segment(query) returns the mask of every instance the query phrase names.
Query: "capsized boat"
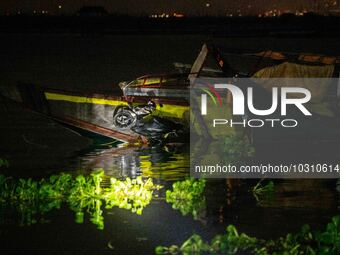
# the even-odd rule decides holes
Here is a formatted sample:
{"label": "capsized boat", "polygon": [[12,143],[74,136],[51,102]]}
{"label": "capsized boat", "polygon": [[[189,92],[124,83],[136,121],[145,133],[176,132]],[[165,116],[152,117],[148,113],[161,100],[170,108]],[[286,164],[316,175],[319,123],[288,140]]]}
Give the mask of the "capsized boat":
{"label": "capsized boat", "polygon": [[[145,140],[159,140],[177,137],[181,132],[183,136],[178,140],[182,141],[187,132],[189,124],[189,96],[190,80],[200,77],[228,77],[232,78],[247,77],[314,77],[339,77],[340,57],[311,54],[278,52],[274,51],[249,52],[226,49],[210,44],[204,44],[196,60],[192,65],[176,63],[177,72],[172,74],[152,75],[143,76],[131,81],[119,83],[122,92],[117,92],[113,89],[108,93],[95,93],[70,91],[50,89],[32,84],[18,84],[15,88],[1,87],[1,94],[16,101],[20,102],[30,109],[44,114],[65,125],[124,142],[134,142],[140,139]],[[320,104],[328,103],[332,107],[338,108],[340,93],[340,84],[324,89]],[[246,130],[247,136],[251,133]],[[335,110],[331,113],[338,114]]]}
{"label": "capsized boat", "polygon": [[[33,110],[44,114],[65,125],[90,132],[102,136],[112,138],[119,141],[132,143],[142,138],[143,141],[148,140],[163,140],[179,134],[184,128],[189,109],[188,100],[188,91],[189,83],[187,79],[188,75],[181,73],[176,74],[150,75],[140,77],[130,82],[125,82],[121,83],[122,93],[115,92],[102,94],[98,93],[90,93],[78,92],[50,89],[32,84],[19,84],[15,87],[1,87],[1,94],[20,103]],[[149,118],[145,118],[149,115],[153,116]]]}

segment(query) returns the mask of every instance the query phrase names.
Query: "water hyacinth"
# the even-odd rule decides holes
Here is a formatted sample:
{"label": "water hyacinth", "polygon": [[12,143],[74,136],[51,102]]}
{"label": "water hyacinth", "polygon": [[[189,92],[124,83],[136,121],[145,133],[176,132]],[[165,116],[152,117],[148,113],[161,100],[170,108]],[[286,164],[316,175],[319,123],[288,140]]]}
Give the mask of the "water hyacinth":
{"label": "water hyacinth", "polygon": [[195,255],[206,254],[223,254],[227,255],[242,254],[269,255],[333,255],[340,254],[340,216],[334,216],[324,231],[313,231],[308,225],[304,225],[298,233],[290,233],[283,237],[273,240],[258,239],[238,232],[235,226],[231,225],[228,226],[225,234],[215,236],[210,242],[205,242],[199,235],[194,234],[180,246],[172,245],[168,247],[160,246],[156,247],[155,252],[160,255],[170,254],[173,255],[177,254],[188,255],[197,254]]}
{"label": "water hyacinth", "polygon": [[265,184],[263,183],[265,179],[261,179],[251,190],[252,193],[257,202],[260,204],[261,200],[262,199],[269,199],[273,198],[275,191],[275,186],[273,181],[269,181]]}
{"label": "water hyacinth", "polygon": [[8,168],[9,166],[10,165],[8,160],[6,159],[0,158],[0,167]]}
{"label": "water hyacinth", "polygon": [[116,180],[118,179],[110,178],[110,186],[107,190],[107,193],[105,194],[107,203],[106,204],[106,208],[111,208],[115,206],[129,210],[140,215],[144,207],[150,203],[152,199],[152,190],[161,188],[160,186],[154,185],[151,178],[145,181],[140,177],[136,177],[138,178],[132,180],[128,178],[123,182]]}
{"label": "water hyacinth", "polygon": [[[141,177],[134,179],[119,180],[109,176],[105,176],[103,171],[96,171],[87,176],[80,175],[74,178],[71,174],[62,173],[58,175],[53,175],[48,179],[44,179],[37,181],[30,179],[22,179],[16,180],[0,175],[0,200],[9,204],[15,207],[21,216],[21,221],[23,225],[30,225],[37,222],[35,216],[42,215],[54,209],[59,209],[65,202],[75,213],[75,223],[84,223],[85,212],[89,213],[91,222],[95,224],[100,229],[104,229],[104,220],[103,216],[102,205],[108,208],[116,207],[123,208],[140,215],[145,207],[151,202],[153,195],[153,191],[162,188],[158,185],[154,185],[152,179],[143,180]],[[109,179],[109,185],[103,186],[103,179]]]}
{"label": "water hyacinth", "polygon": [[172,204],[172,208],[180,211],[183,215],[192,214],[195,220],[197,219],[200,211],[205,207],[205,196],[204,198],[205,180],[203,179],[198,180],[192,179],[187,179],[187,180],[175,182],[172,186],[172,190],[166,190],[166,202]]}

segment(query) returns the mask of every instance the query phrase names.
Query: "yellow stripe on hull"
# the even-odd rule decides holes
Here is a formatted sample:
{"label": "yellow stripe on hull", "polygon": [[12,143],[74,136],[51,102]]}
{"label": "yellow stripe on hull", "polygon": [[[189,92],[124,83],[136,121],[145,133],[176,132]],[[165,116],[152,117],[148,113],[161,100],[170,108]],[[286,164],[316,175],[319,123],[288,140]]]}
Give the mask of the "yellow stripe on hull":
{"label": "yellow stripe on hull", "polygon": [[[109,105],[115,106],[128,105],[126,101],[107,99],[93,98],[81,96],[77,96],[61,94],[48,92],[45,92],[45,96],[47,100],[58,101],[64,101],[76,103],[92,104]],[[179,118],[179,119],[183,118],[184,113],[188,111],[189,107],[187,106],[183,106],[168,104],[163,104],[162,106],[158,105],[156,109],[158,113],[155,114],[158,115],[169,117]]]}
{"label": "yellow stripe on hull", "polygon": [[166,104],[163,104],[162,107],[158,105],[157,106],[156,110],[161,113],[159,115],[168,117],[172,117],[182,119],[185,112],[186,112],[190,109],[189,108],[188,106],[182,106]]}
{"label": "yellow stripe on hull", "polygon": [[97,98],[92,98],[80,96],[76,96],[61,94],[46,92],[45,91],[45,96],[47,100],[62,101],[68,101],[66,102],[80,103],[96,104],[105,105],[110,105],[114,106],[123,105],[128,105],[127,102],[118,100],[101,99]]}

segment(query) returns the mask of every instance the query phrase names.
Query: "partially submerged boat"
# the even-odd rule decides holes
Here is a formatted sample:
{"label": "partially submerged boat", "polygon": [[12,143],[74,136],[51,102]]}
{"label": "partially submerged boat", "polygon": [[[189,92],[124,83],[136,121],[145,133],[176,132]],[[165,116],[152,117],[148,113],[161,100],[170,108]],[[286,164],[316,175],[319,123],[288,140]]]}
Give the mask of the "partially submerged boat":
{"label": "partially submerged boat", "polygon": [[[137,141],[141,138],[152,139],[161,139],[165,138],[181,129],[189,109],[188,100],[188,88],[187,75],[183,74],[175,74],[173,75],[151,75],[140,77],[130,82],[121,83],[122,93],[113,92],[104,94],[67,91],[51,89],[32,84],[19,84],[15,87],[5,87],[1,88],[1,94],[6,97],[12,99],[37,112],[44,114],[57,121],[67,126],[124,142],[132,143]],[[158,120],[152,125],[148,121],[146,129],[153,129],[153,132],[146,132],[141,126],[141,120],[147,119],[146,117],[152,114],[152,119]]]}
{"label": "partially submerged boat", "polygon": [[[114,92],[110,93],[88,93],[50,89],[32,84],[19,84],[15,88],[1,87],[1,94],[18,102],[33,110],[46,115],[63,124],[102,136],[125,142],[134,142],[140,139],[162,140],[171,137],[178,137],[181,133],[182,137],[187,136],[189,121],[189,96],[190,80],[200,77],[227,77],[231,78],[248,77],[260,77],[264,78],[279,77],[339,77],[340,57],[310,54],[263,51],[256,53],[224,50],[211,44],[204,44],[195,62],[191,65],[176,63],[177,72],[173,74],[155,75],[146,75],[129,82],[120,82],[121,93]],[[330,102],[333,108],[338,108],[338,99],[340,95],[340,84],[324,89],[321,103]]]}

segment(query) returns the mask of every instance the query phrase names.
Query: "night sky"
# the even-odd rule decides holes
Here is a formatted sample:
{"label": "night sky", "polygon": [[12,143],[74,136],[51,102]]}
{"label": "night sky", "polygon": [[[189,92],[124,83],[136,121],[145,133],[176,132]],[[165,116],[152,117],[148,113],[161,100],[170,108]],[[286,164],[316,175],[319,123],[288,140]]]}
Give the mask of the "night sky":
{"label": "night sky", "polygon": [[244,13],[249,13],[254,14],[273,9],[279,9],[283,11],[292,11],[305,9],[309,9],[322,11],[327,3],[331,5],[338,5],[335,0],[247,0],[6,0],[0,2],[0,9],[1,13],[11,13],[19,11],[24,12],[31,12],[35,11],[40,12],[44,10],[54,14],[63,13],[71,13],[77,10],[83,5],[92,6],[97,5],[104,6],[110,13],[117,13],[137,15],[143,14],[180,12],[190,15],[223,15],[240,10]]}

